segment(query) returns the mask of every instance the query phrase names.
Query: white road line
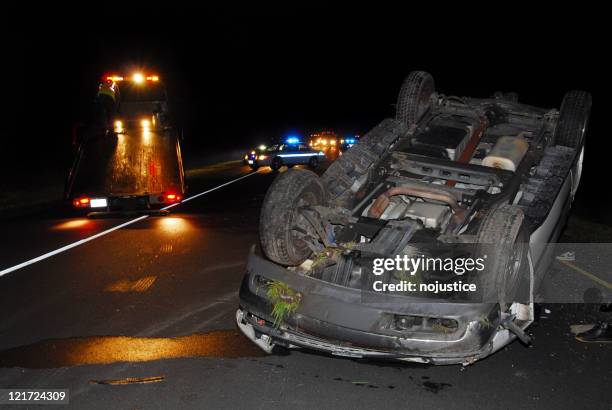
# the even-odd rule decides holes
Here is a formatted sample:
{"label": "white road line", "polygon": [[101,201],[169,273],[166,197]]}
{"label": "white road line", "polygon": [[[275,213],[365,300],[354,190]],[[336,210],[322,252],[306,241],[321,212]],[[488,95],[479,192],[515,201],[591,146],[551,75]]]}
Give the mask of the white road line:
{"label": "white road line", "polygon": [[226,186],[255,174],[260,171],[255,171],[225,183],[218,186],[184,199],[183,201],[164,207],[162,210],[166,210],[186,202],[219,189]]}
{"label": "white road line", "polygon": [[[17,270],[41,261],[86,243],[137,222],[145,219],[149,217],[149,215],[144,215],[111,228],[75,242],[57,249],[16,265],[0,271],[0,277]],[[168,206],[161,209],[166,210],[186,202],[214,191],[255,174],[259,171],[255,171],[245,175],[205,191],[184,199],[183,201]]]}
{"label": "white road line", "polygon": [[96,234],[60,248],[42,255],[9,268],[0,271],[0,277],[4,275],[27,266],[43,260],[55,255],[63,252],[98,238],[119,229],[139,221],[147,218],[149,215],[144,215],[139,217]]}

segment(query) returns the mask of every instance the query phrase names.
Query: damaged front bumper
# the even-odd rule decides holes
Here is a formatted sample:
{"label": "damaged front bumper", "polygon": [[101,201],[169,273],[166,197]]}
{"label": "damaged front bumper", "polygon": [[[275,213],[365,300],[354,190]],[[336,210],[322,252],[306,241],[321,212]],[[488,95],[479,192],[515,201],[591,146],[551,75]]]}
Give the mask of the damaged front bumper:
{"label": "damaged front bumper", "polygon": [[[274,344],[290,348],[305,348],[326,352],[332,355],[359,358],[381,358],[435,364],[470,364],[491,354],[517,337],[502,326],[503,319],[497,304],[472,303],[460,303],[387,294],[374,300],[364,299],[362,290],[337,285],[302,275],[275,264],[255,254],[253,247],[249,256],[247,271],[240,288],[240,306],[236,314],[237,323],[242,332],[266,352],[271,353]],[[274,326],[271,314],[271,305],[266,295],[268,281],[281,281],[302,295],[301,303],[296,312],[286,318],[280,326]],[[409,326],[399,327],[395,324],[414,319],[451,322],[454,326],[423,329]]]}

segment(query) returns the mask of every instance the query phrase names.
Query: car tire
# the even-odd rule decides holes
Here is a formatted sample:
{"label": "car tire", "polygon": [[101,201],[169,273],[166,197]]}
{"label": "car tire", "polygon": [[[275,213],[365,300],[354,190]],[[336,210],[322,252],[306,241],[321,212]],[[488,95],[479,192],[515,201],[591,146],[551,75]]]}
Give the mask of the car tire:
{"label": "car tire", "polygon": [[270,166],[273,171],[277,171],[283,166],[283,162],[281,158],[277,157],[274,157],[271,162]]}
{"label": "car tire", "polygon": [[326,188],[322,180],[314,172],[303,169],[291,169],[278,175],[266,193],[261,212],[259,230],[263,252],[271,260],[282,265],[293,266],[299,265],[309,257],[312,252],[305,242],[296,235],[294,227],[298,227],[307,232],[313,231],[313,229],[305,218],[299,214],[298,208],[307,205],[323,205],[327,203],[328,195]]}
{"label": "car tire", "polygon": [[480,226],[478,233],[477,252],[478,257],[484,258],[484,270],[477,272],[478,293],[482,298],[482,302],[489,303],[498,302],[504,311],[518,296],[519,289],[523,289],[529,279],[528,270],[528,263],[529,237],[524,220],[524,215],[522,209],[514,205],[505,204],[493,210],[486,215]]}
{"label": "car tire", "polygon": [[346,151],[334,161],[330,165],[322,176],[324,182],[330,194],[330,198],[334,205],[351,208],[355,202],[359,188],[364,186],[363,179],[367,177],[368,172],[377,165],[382,157],[394,144],[398,139],[407,134],[408,126],[403,122],[392,119],[385,119],[361,138],[352,148]]}
{"label": "car tire", "polygon": [[255,162],[253,164],[249,164],[250,168],[254,171],[257,171],[259,168],[259,164]]}
{"label": "car tire", "polygon": [[559,118],[555,133],[555,144],[580,150],[584,142],[584,137],[590,114],[592,103],[592,98],[589,93],[582,91],[575,90],[569,92],[564,96],[560,110]]}
{"label": "car tire", "polygon": [[308,163],[308,165],[311,169],[315,169],[318,168],[319,164],[318,158],[314,156],[312,157],[311,157]]}
{"label": "car tire", "polygon": [[404,123],[409,126],[416,124],[425,113],[431,108],[435,95],[435,85],[433,77],[429,73],[422,71],[412,71],[405,79],[401,87],[398,97],[396,107],[396,119]]}

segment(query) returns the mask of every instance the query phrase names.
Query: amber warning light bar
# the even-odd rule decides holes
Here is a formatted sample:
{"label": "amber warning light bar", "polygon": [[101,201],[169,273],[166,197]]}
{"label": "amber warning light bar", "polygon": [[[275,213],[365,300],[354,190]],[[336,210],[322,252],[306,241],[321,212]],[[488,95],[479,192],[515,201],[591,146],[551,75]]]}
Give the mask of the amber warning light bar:
{"label": "amber warning light bar", "polygon": [[107,81],[112,81],[116,82],[125,81],[132,81],[136,83],[142,83],[146,81],[154,82],[158,82],[160,78],[158,75],[146,75],[146,76],[141,73],[136,73],[131,76],[110,75],[106,75],[102,78]]}

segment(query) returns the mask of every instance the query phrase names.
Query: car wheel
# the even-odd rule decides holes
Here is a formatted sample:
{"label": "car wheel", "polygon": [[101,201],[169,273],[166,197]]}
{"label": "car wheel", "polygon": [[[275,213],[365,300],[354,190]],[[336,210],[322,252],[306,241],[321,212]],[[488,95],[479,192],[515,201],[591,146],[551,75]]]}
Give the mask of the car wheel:
{"label": "car wheel", "polygon": [[507,204],[495,209],[486,216],[480,226],[478,234],[477,253],[478,257],[484,258],[484,270],[477,272],[479,285],[478,292],[484,303],[498,302],[504,311],[518,297],[518,291],[529,277],[527,256],[529,247],[529,238],[525,224],[523,211],[517,206]]}
{"label": "car wheel", "polygon": [[559,119],[555,133],[555,144],[577,149],[580,149],[584,142],[584,136],[589,119],[592,102],[592,98],[589,93],[582,91],[569,91],[564,97],[560,110]]}
{"label": "car wheel", "polygon": [[272,161],[270,166],[273,171],[277,171],[278,170],[282,167],[283,163],[281,158],[277,157],[274,157]]}
{"label": "car wheel", "polygon": [[316,169],[319,165],[319,163],[318,158],[313,156],[314,157],[311,157],[308,163],[308,166],[313,169]]}
{"label": "car wheel", "polygon": [[360,188],[365,186],[369,171],[377,165],[382,157],[393,145],[399,138],[407,134],[408,126],[403,122],[392,119],[385,119],[361,138],[351,149],[346,151],[334,161],[330,165],[322,176],[330,194],[331,199],[335,205],[350,208],[354,205]]}
{"label": "car wheel", "polygon": [[254,171],[257,171],[259,167],[259,164],[256,162],[252,163],[254,164],[249,164],[250,168]]}
{"label": "car wheel", "polygon": [[431,108],[435,95],[435,84],[433,78],[429,73],[422,71],[412,71],[406,78],[402,85],[398,96],[396,108],[396,119],[404,123],[409,126],[416,124],[425,113]]}
{"label": "car wheel", "polygon": [[579,186],[582,174],[584,157],[584,142],[581,149],[579,154],[575,165],[572,171],[572,181],[571,196],[573,202],[573,198],[574,199]]}
{"label": "car wheel", "polygon": [[[310,232],[315,231],[307,220],[299,212],[299,207],[326,204],[328,197],[326,188],[321,179],[312,171],[301,169],[291,169],[286,172],[279,174],[269,188],[263,203],[259,229],[262,248],[265,255],[274,262],[284,265],[296,266],[302,263],[311,255],[312,251],[296,232],[296,228],[303,232]],[[313,236],[317,235],[313,232]]]}
{"label": "car wheel", "polygon": [[560,110],[559,119],[555,133],[555,144],[577,149],[578,153],[575,166],[572,170],[572,183],[571,194],[572,202],[578,189],[582,173],[582,169],[584,154],[585,134],[589,119],[592,102],[592,98],[589,93],[582,91],[575,90],[567,93],[564,97]]}

